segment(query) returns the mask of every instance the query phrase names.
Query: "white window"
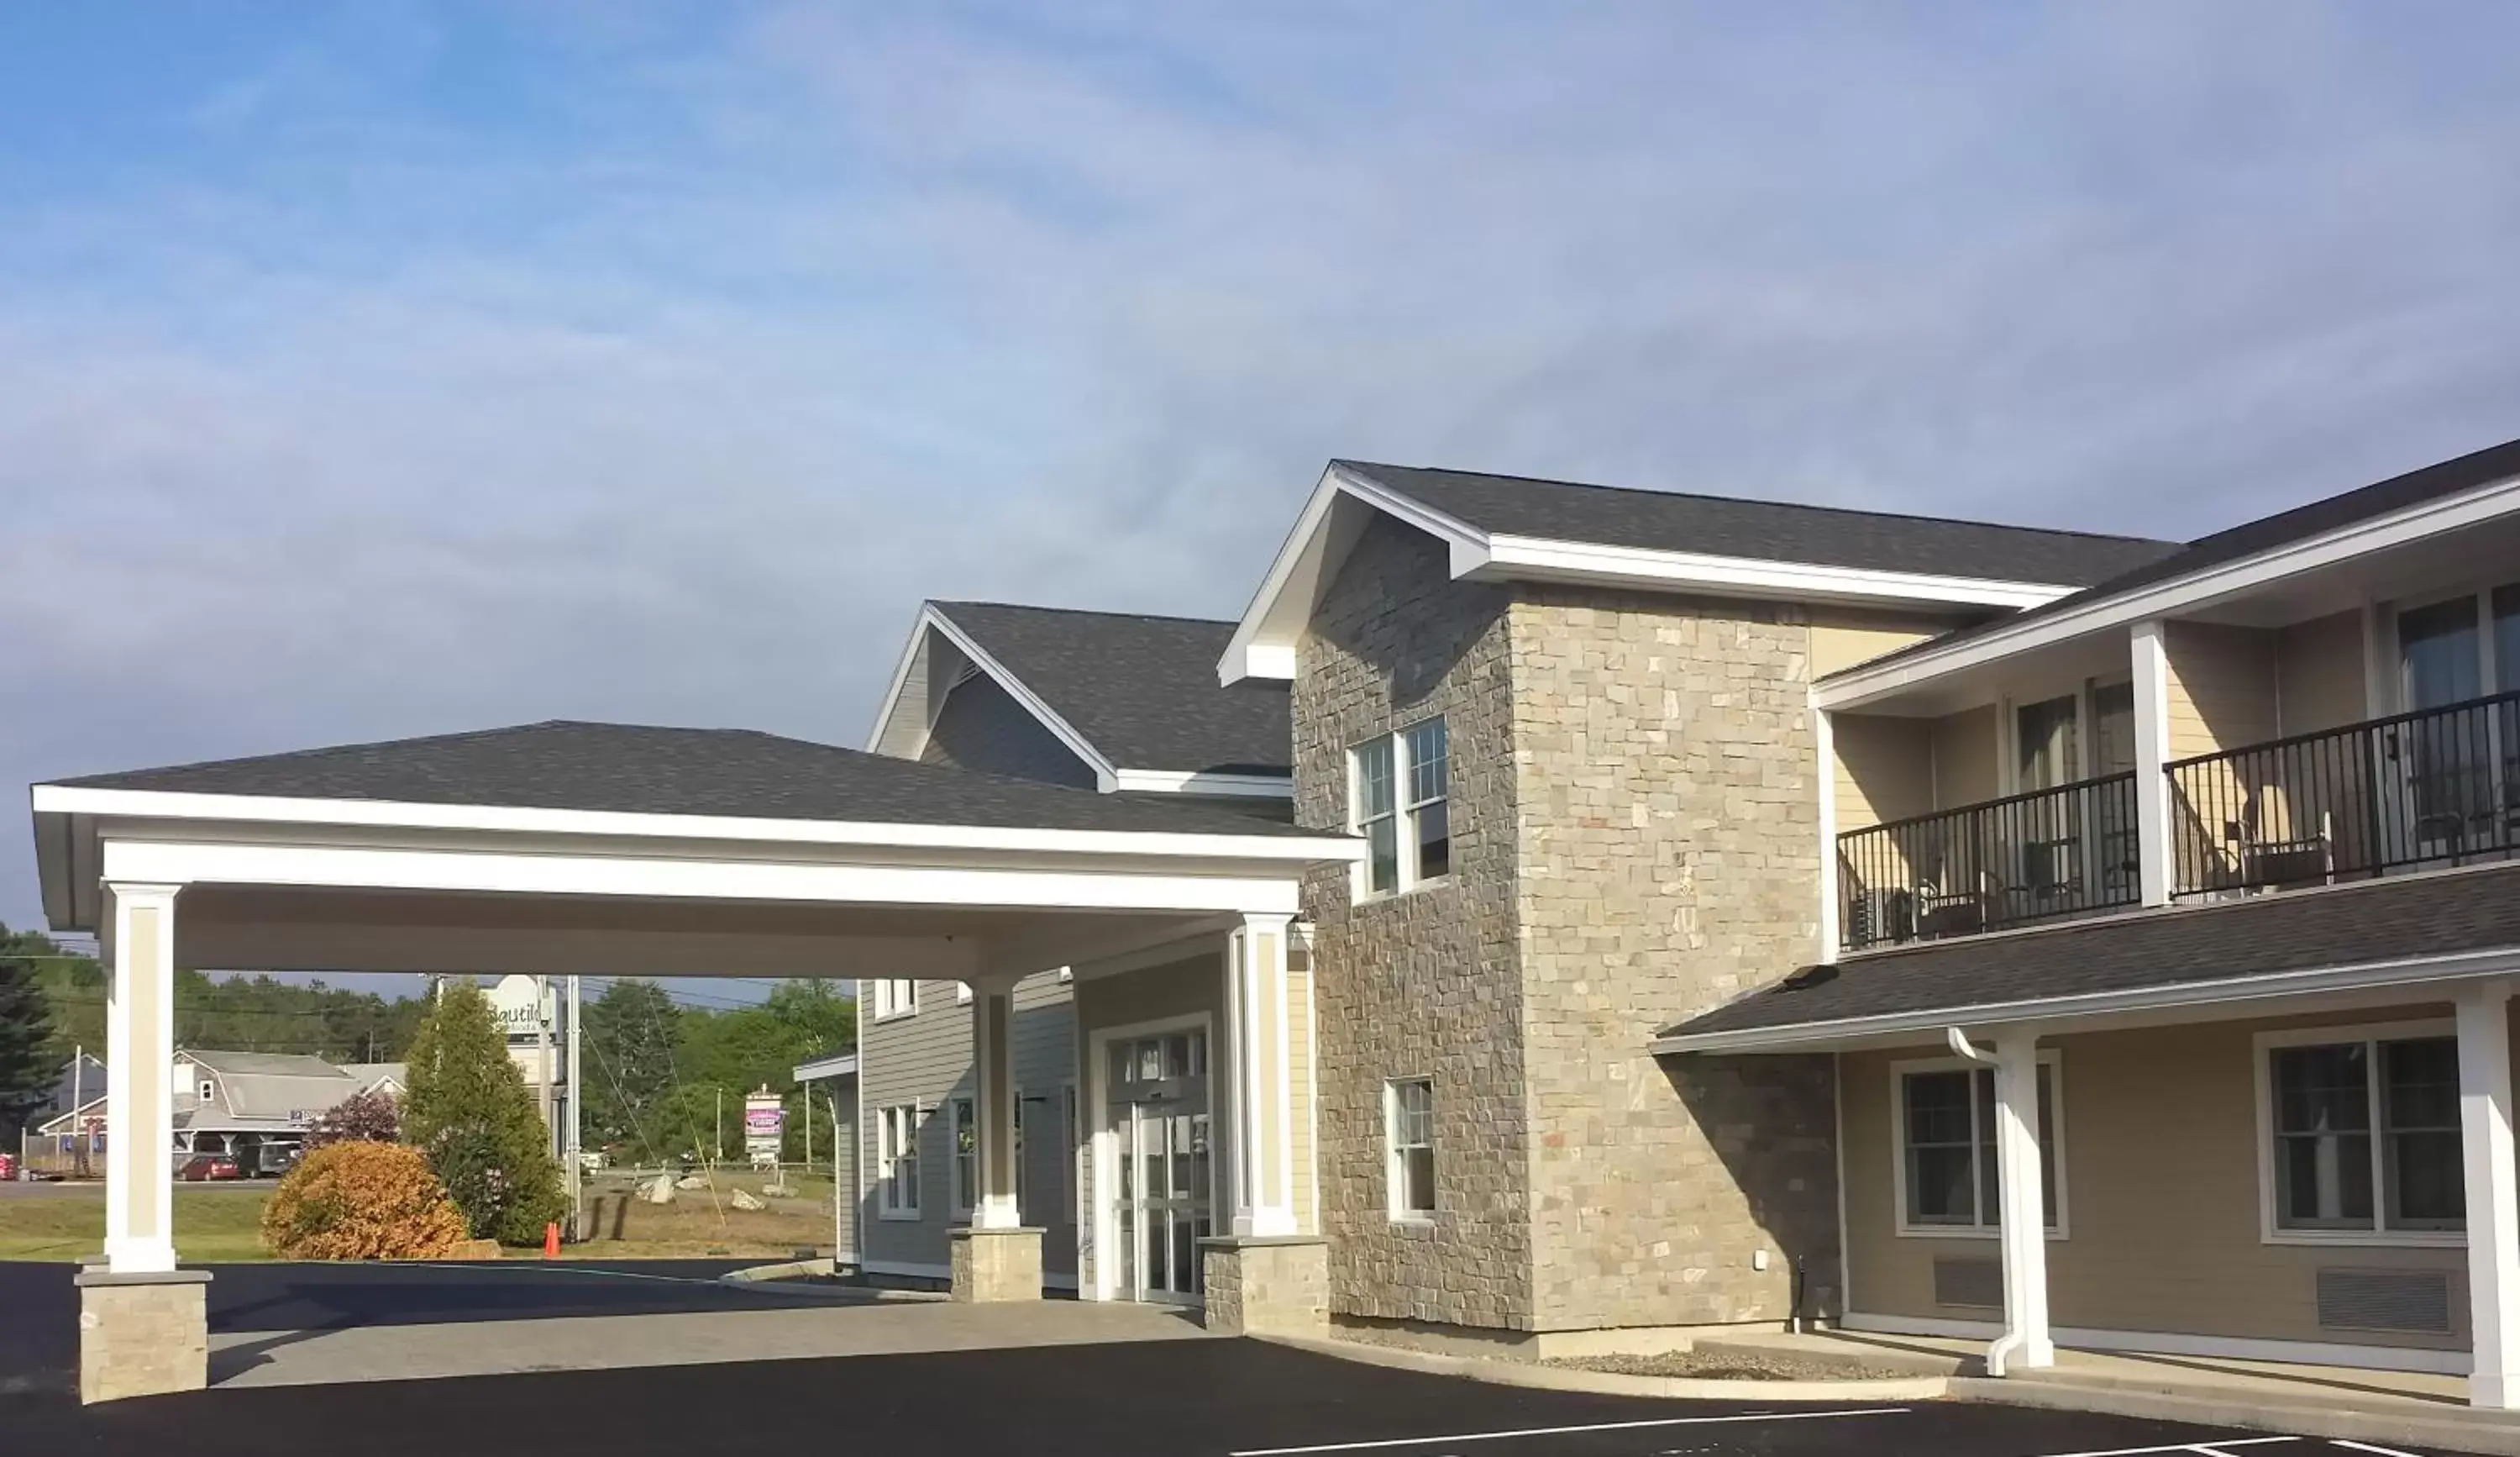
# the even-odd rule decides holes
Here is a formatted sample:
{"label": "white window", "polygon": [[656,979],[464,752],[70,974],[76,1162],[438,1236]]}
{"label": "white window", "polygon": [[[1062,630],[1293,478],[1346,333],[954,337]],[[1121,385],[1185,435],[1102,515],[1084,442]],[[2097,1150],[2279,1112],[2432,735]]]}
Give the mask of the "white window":
{"label": "white window", "polygon": [[1435,1207],[1432,1087],[1429,1078],[1397,1079],[1386,1084],[1389,1211],[1393,1219],[1425,1219],[1432,1216]]}
{"label": "white window", "polygon": [[2262,1034],[2259,1043],[2262,1118],[2261,1169],[2268,1185],[2265,1207],[2268,1239],[2279,1241],[2456,1242],[2464,1229],[2464,1185],[2455,1033],[2443,1024],[2415,1024],[2377,1027]]}
{"label": "white window", "polygon": [[878,1021],[914,1014],[917,1010],[917,983],[911,980],[899,979],[869,979],[861,982],[862,994],[866,999],[866,1011],[870,1021]]}
{"label": "white window", "polygon": [[1369,856],[1359,871],[1359,892],[1366,897],[1395,893],[1448,876],[1450,869],[1449,799],[1449,751],[1445,721],[1437,716],[1361,745],[1351,751],[1351,829],[1368,841]]}
{"label": "white window", "polygon": [[[2000,1185],[1997,1147],[1997,1098],[1993,1069],[1951,1060],[1894,1065],[1898,1132],[1896,1175],[1900,1198],[1898,1230],[1903,1234],[1993,1234],[2000,1226]],[[2036,1075],[2044,1223],[2052,1236],[2061,1236],[2065,1227],[2057,1104],[2058,1069],[2053,1053],[2042,1055]]]}
{"label": "white window", "polygon": [[920,1161],[919,1143],[921,1120],[917,1107],[910,1105],[898,1105],[878,1110],[879,1210],[886,1217],[916,1219],[920,1213]]}
{"label": "white window", "polygon": [[952,1144],[950,1209],[952,1218],[968,1218],[973,1210],[977,1184],[977,1129],[973,1100],[966,1098],[952,1100],[950,1129]]}
{"label": "white window", "polygon": [[215,1092],[215,1083],[211,1080],[204,1079],[198,1085],[198,1101],[207,1103],[213,1100]]}

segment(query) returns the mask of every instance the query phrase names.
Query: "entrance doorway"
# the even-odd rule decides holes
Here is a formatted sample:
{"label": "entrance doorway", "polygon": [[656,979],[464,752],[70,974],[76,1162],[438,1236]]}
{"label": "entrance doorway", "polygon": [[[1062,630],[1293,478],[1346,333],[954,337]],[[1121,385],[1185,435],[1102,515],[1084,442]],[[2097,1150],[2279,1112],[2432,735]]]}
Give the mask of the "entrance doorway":
{"label": "entrance doorway", "polygon": [[1104,1131],[1114,1156],[1105,1211],[1112,1257],[1109,1291],[1115,1299],[1190,1304],[1202,1298],[1199,1242],[1213,1234],[1210,1071],[1208,1033],[1203,1024],[1112,1037],[1104,1050]]}

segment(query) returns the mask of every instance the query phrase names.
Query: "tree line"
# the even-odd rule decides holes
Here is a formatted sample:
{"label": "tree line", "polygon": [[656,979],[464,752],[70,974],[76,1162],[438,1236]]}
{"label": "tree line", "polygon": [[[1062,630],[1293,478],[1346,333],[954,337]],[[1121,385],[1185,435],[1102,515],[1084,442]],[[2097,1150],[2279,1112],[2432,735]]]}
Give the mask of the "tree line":
{"label": "tree line", "polygon": [[[786,1096],[788,1160],[802,1158],[810,1116],[816,1161],[830,1157],[831,1111],[818,1097],[811,1108],[788,1074],[798,1063],[855,1048],[856,1005],[835,979],[782,981],[759,1006],[721,1009],[679,1005],[653,980],[590,978],[581,1032],[585,1145],[642,1164],[742,1154],[742,1097],[764,1084]],[[260,976],[209,977],[179,971],[175,987],[175,1041],[180,1048],[309,1054],[338,1062],[407,1062],[428,1006],[423,1001]],[[0,1130],[46,1098],[75,1047],[104,1056],[107,977],[97,960],[66,952],[46,935],[0,927]]]}

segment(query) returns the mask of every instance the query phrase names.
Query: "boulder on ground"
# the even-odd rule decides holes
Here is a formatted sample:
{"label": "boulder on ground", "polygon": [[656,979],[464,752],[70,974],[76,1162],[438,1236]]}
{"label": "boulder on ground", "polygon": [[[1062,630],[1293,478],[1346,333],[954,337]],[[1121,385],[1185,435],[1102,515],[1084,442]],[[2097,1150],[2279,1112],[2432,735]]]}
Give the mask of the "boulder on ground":
{"label": "boulder on ground", "polygon": [[783,1181],[764,1185],[761,1191],[762,1197],[780,1199],[793,1197],[794,1190]]}
{"label": "boulder on ground", "polygon": [[668,1174],[660,1174],[640,1185],[639,1197],[645,1202],[654,1205],[669,1205],[674,1199],[676,1186],[674,1178]]}
{"label": "boulder on ground", "polygon": [[731,1194],[730,1203],[736,1209],[749,1211],[758,1211],[767,1207],[763,1200],[742,1189],[737,1189]]}
{"label": "boulder on ground", "polygon": [[684,1175],[675,1182],[675,1187],[687,1191],[696,1191],[709,1188],[709,1180],[703,1175],[694,1173]]}

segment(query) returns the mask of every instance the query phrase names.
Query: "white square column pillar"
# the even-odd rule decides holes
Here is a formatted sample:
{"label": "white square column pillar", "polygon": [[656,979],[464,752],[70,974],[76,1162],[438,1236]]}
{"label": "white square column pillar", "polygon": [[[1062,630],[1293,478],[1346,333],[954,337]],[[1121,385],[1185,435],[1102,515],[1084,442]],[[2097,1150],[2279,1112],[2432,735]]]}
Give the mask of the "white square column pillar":
{"label": "white square column pillar", "polygon": [[110,1272],[116,1275],[164,1273],[177,1267],[171,1236],[173,993],[176,885],[110,884],[113,938],[108,1013],[108,1123],[106,1253]]}
{"label": "white square column pillar", "polygon": [[2137,623],[2132,631],[2132,675],[2136,767],[2135,787],[2140,901],[2148,907],[2170,904],[2175,871],[2172,788],[2164,767],[2169,760],[2169,674],[2165,621],[2153,619]]}
{"label": "white square column pillar", "polygon": [[2008,1367],[2041,1368],[2054,1365],[2054,1349],[2049,1330],[2038,1087],[2037,1035],[2018,1027],[2000,1032],[1995,1052],[1996,1122],[2000,1206],[2000,1238],[2006,1330],[1988,1357],[1990,1375],[2002,1376]]}
{"label": "white square column pillar", "polygon": [[974,983],[971,1010],[976,1095],[978,1186],[970,1223],[974,1229],[1013,1229],[1022,1225],[1017,1195],[1016,1091],[1013,1065],[1012,1009],[1013,979],[992,979]]}
{"label": "white square column pillar", "polygon": [[1287,949],[1291,916],[1251,914],[1230,938],[1227,983],[1235,1098],[1233,1138],[1234,1205],[1232,1234],[1246,1239],[1295,1235],[1292,1125],[1296,1116],[1291,1075]]}
{"label": "white square column pillar", "polygon": [[2455,1002],[2473,1357],[2470,1405],[2498,1409],[2520,1407],[2520,1180],[2515,1180],[2513,1087],[2509,1023],[2510,981],[2496,979],[2465,988]]}

